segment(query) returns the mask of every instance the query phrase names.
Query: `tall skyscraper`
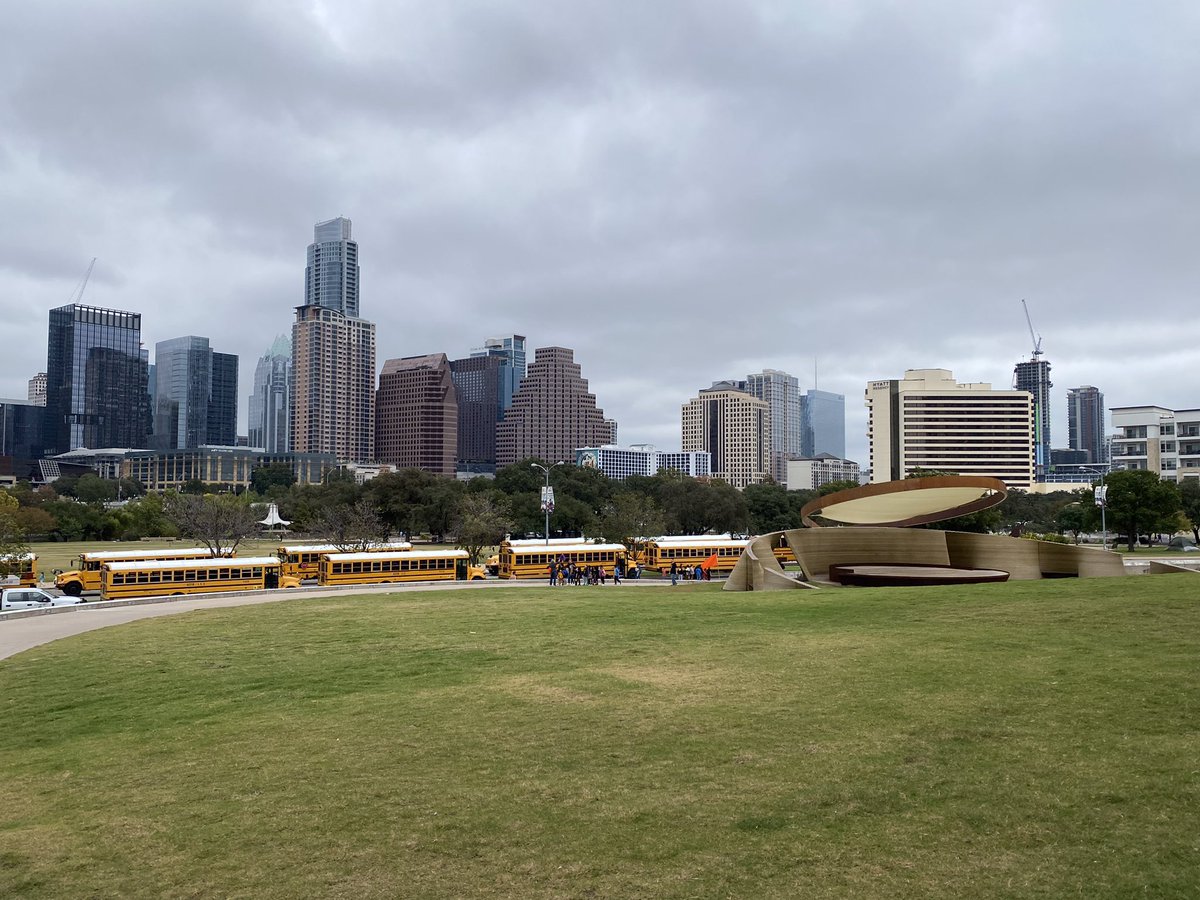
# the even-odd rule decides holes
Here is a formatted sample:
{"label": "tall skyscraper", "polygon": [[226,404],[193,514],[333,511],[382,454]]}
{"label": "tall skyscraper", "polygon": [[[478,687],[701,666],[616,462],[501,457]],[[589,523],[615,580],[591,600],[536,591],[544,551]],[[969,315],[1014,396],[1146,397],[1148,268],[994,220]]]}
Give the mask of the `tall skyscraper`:
{"label": "tall skyscraper", "polygon": [[273,453],[285,453],[291,449],[290,425],[292,344],[288,336],[279,334],[266,354],[258,360],[254,377],[254,387],[248,403],[248,434],[249,446]]}
{"label": "tall skyscraper", "polygon": [[152,446],[156,449],[185,449],[206,446],[231,446],[236,443],[238,358],[234,355],[213,352],[207,337],[185,336],[158,342],[155,347],[155,379]]}
{"label": "tall skyscraper", "polygon": [[738,489],[765,481],[771,470],[770,438],[770,409],[768,403],[726,382],[717,382],[681,407],[682,451],[687,452],[705,451],[710,455],[712,477],[722,479]]}
{"label": "tall skyscraper", "polygon": [[1087,385],[1068,390],[1067,396],[1068,404],[1068,428],[1070,449],[1084,451],[1088,454],[1086,462],[1097,463],[1107,462],[1107,436],[1105,424],[1105,409],[1103,393],[1093,386]]}
{"label": "tall skyscraper", "polygon": [[499,356],[473,355],[468,358],[450,361],[450,368],[456,392],[458,416],[457,437],[457,470],[466,474],[490,474],[496,471],[496,445],[497,427],[504,414],[503,398],[504,394],[503,361]]}
{"label": "tall skyscraper", "polygon": [[511,406],[513,397],[526,373],[526,336],[514,335],[487,339],[482,348],[473,349],[470,354],[472,358],[483,357],[495,357],[501,360],[499,375],[500,406],[502,413]]}
{"label": "tall skyscraper", "polygon": [[588,391],[588,383],[581,375],[581,367],[573,360],[573,350],[560,347],[536,348],[534,357],[509,409],[497,427],[497,466],[502,467],[533,456],[552,462],[574,460],[576,448],[610,444],[613,439],[612,428],[597,405],[595,396]]}
{"label": "tall skyscraper", "polygon": [[401,468],[414,468],[453,477],[456,469],[458,414],[455,389],[449,362],[445,354],[432,354],[423,356],[386,360],[380,375],[376,406],[376,452],[378,461]]}
{"label": "tall skyscraper", "polygon": [[802,434],[801,401],[798,379],[784,372],[766,368],[762,373],[747,375],[746,388],[748,393],[766,402],[770,411],[770,449],[772,478],[779,484],[785,484],[787,476],[787,460],[802,455]]}
{"label": "tall skyscraper", "polygon": [[314,242],[308,246],[306,274],[305,305],[323,307],[337,310],[348,317],[355,318],[359,317],[359,283],[358,244],[351,239],[351,220],[340,217],[316,224],[314,231]]}
{"label": "tall skyscraper", "polygon": [[903,379],[870,381],[864,395],[869,412],[869,429],[871,480],[875,483],[904,479],[918,469],[1000,478],[1011,488],[1029,489],[1034,473],[1034,420],[1031,394],[1020,390],[992,390],[990,383],[958,384],[948,369],[907,370]]}
{"label": "tall skyscraper", "polygon": [[823,453],[840,459],[845,457],[845,395],[810,388],[801,399],[802,415],[802,457],[814,458]]}
{"label": "tall skyscraper", "polygon": [[44,449],[48,456],[81,448],[145,448],[150,418],[147,378],[148,360],[141,346],[141,314],[72,304],[49,311],[47,378]]}
{"label": "tall skyscraper", "polygon": [[233,354],[222,353],[214,351],[212,355],[212,365],[211,388],[208,413],[208,426],[207,441],[210,446],[236,446],[238,442],[237,426],[238,414],[238,398],[239,358]]}
{"label": "tall skyscraper", "polygon": [[1051,438],[1050,415],[1050,390],[1052,386],[1050,379],[1051,366],[1048,360],[1042,359],[1040,350],[1035,350],[1031,360],[1019,362],[1015,365],[1013,385],[1015,389],[1029,392],[1032,396],[1035,415],[1035,477],[1038,482],[1044,482],[1050,460]]}
{"label": "tall skyscraper", "polygon": [[302,453],[329,453],[346,462],[374,462],[375,449],[375,324],[359,318],[358,245],[351,240],[351,220],[337,219],[317,224],[314,243],[309,246],[305,305],[297,307],[292,336],[292,451]]}

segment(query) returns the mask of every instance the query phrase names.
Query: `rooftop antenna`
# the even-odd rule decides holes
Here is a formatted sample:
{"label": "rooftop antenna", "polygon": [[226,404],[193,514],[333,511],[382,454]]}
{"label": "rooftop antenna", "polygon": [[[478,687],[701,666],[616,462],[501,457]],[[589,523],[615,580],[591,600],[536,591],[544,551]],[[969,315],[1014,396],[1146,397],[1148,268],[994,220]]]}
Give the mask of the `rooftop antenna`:
{"label": "rooftop antenna", "polygon": [[1026,300],[1022,298],[1021,302],[1023,306],[1033,345],[1032,355],[1033,361],[1037,361],[1042,354],[1041,345],[1042,339],[1040,335],[1035,334],[1034,328],[1031,320]]}

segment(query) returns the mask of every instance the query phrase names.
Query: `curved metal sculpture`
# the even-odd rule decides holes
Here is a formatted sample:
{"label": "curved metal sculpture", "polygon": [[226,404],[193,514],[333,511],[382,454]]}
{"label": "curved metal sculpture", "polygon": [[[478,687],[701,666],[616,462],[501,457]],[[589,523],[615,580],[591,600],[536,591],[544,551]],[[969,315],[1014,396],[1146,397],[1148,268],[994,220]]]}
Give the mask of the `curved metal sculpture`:
{"label": "curved metal sculpture", "polygon": [[802,522],[809,527],[823,527],[811,517],[817,515],[840,524],[862,526],[908,527],[942,521],[990,508],[1003,502],[1007,496],[1007,487],[1000,479],[982,476],[932,476],[865,485],[816,498],[803,506],[801,513]]}

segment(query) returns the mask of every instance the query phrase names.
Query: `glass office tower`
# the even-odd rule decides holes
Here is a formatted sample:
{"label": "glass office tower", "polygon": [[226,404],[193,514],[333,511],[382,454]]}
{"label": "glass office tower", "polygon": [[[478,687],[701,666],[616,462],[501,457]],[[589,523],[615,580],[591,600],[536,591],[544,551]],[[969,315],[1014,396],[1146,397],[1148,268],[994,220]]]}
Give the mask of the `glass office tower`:
{"label": "glass office tower", "polygon": [[49,311],[46,407],[44,426],[44,443],[47,456],[82,448],[145,448],[150,425],[150,415],[147,377],[148,361],[141,347],[141,314],[72,304]]}

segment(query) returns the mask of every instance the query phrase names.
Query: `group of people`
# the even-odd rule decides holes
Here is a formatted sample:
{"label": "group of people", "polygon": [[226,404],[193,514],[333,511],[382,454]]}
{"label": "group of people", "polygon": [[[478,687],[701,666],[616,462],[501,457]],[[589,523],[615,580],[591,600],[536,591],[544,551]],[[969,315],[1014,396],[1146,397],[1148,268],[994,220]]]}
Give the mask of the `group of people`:
{"label": "group of people", "polygon": [[672,585],[676,585],[680,578],[687,580],[706,581],[711,580],[710,571],[700,564],[695,565],[694,569],[686,566],[680,567],[673,561],[669,572]]}
{"label": "group of people", "polygon": [[[591,584],[605,584],[610,575],[604,566],[585,566],[563,560],[549,563],[549,582],[551,586]],[[619,561],[614,567],[612,574],[612,580],[614,584],[620,584],[623,576],[622,566]]]}

